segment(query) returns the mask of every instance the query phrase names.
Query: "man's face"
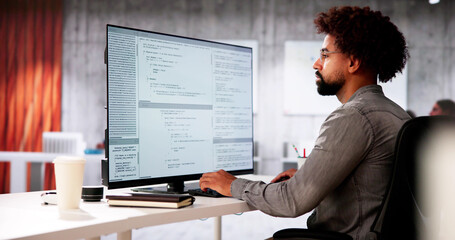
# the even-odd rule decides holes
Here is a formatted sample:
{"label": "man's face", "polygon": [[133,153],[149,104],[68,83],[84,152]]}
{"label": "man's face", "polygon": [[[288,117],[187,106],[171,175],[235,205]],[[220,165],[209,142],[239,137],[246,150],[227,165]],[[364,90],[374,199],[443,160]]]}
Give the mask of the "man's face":
{"label": "man's face", "polygon": [[321,50],[321,54],[320,58],[316,60],[313,66],[316,71],[316,80],[317,90],[320,95],[334,95],[344,86],[345,82],[345,77],[342,70],[341,70],[339,62],[343,55],[335,46],[335,39],[332,35],[327,35],[324,40],[323,45]]}

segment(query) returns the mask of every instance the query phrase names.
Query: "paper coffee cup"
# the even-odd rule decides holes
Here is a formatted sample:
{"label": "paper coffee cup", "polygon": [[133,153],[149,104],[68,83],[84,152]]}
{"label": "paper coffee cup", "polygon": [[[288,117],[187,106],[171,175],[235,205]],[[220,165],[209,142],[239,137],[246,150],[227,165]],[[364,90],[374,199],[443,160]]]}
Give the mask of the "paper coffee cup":
{"label": "paper coffee cup", "polygon": [[54,165],[56,180],[57,199],[57,203],[59,210],[72,209],[78,209],[81,199],[84,172],[84,168],[86,160],[84,158],[76,156],[59,156],[53,160]]}

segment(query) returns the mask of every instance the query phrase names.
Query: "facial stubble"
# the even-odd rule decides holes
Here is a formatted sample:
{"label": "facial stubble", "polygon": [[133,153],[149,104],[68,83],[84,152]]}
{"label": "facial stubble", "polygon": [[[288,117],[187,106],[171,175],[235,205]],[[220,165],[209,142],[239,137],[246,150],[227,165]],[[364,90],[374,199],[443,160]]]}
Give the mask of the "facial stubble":
{"label": "facial stubble", "polygon": [[333,81],[331,81],[331,77],[329,76],[325,78],[330,81],[324,80],[324,78],[320,72],[318,71],[317,70],[315,74],[319,77],[320,81],[316,81],[317,89],[318,93],[323,96],[327,96],[334,95],[342,88],[345,82],[345,79],[341,72],[335,72],[332,76],[334,77]]}

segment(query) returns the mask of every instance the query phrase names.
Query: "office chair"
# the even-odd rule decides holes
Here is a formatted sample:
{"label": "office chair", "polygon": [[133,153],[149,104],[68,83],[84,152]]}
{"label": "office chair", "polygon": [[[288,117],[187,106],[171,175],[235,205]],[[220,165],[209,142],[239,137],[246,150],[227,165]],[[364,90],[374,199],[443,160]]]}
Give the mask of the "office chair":
{"label": "office chair", "polygon": [[[397,136],[395,147],[394,160],[394,167],[391,179],[379,211],[365,240],[416,239],[425,231],[424,219],[427,214],[426,209],[422,208],[421,201],[417,197],[418,195],[416,166],[418,166],[418,156],[421,144],[425,142],[427,135],[442,126],[448,126],[455,127],[455,119],[447,116],[434,116],[430,117],[420,117],[409,120],[402,126]],[[352,239],[349,235],[341,233],[328,231],[318,231],[307,229],[285,229],[276,232],[272,238],[277,240],[292,239],[303,239],[310,240],[322,239],[326,240],[347,239]]]}

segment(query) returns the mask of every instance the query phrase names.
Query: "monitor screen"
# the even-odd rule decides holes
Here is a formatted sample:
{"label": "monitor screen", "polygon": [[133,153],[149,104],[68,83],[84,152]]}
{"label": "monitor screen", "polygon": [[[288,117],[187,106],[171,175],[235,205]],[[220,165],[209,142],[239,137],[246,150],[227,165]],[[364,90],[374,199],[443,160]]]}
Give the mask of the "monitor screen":
{"label": "monitor screen", "polygon": [[107,25],[106,37],[107,91],[107,110],[106,153],[108,169],[108,188],[130,187],[163,183],[169,183],[180,188],[184,181],[199,179],[203,173],[223,169],[233,174],[253,173],[253,122],[252,99],[252,48],[117,26]]}

